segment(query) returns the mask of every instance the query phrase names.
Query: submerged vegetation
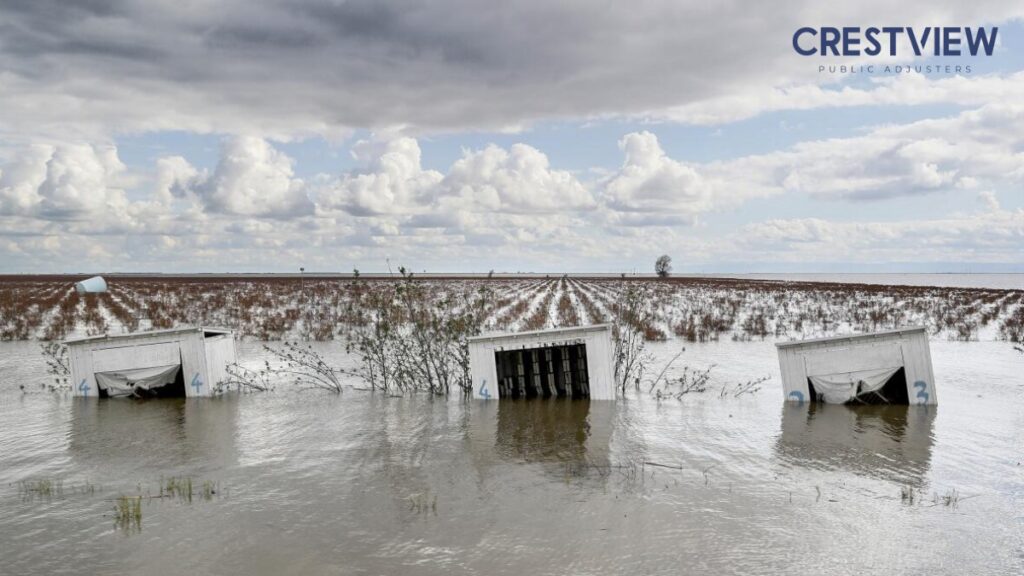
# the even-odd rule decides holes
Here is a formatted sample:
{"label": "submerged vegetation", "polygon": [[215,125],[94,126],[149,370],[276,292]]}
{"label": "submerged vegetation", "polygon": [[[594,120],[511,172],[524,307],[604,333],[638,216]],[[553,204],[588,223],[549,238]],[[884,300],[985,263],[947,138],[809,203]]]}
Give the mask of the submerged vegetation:
{"label": "submerged vegetation", "polygon": [[[951,488],[942,493],[934,492],[930,503],[925,504],[925,497],[922,490],[911,485],[903,485],[900,489],[900,497],[901,503],[909,506],[920,505],[931,507],[943,506],[949,508],[956,509],[964,498],[960,494],[956,488]],[[967,497],[968,499],[977,495]]]}
{"label": "submerged vegetation", "polygon": [[136,494],[128,495],[122,494],[114,499],[114,520],[115,528],[129,534],[142,531],[142,511],[143,503],[162,500],[170,500],[188,504],[192,504],[194,498],[201,501],[212,501],[220,492],[219,483],[210,480],[206,480],[199,484],[194,484],[193,479],[187,476],[181,477],[171,477],[160,479],[156,493],[148,489],[144,494],[140,485]]}
{"label": "submerged vegetation", "polygon": [[409,511],[413,512],[418,515],[430,513],[437,516],[437,494],[431,495],[428,488],[426,492],[409,495],[406,499],[409,503]]}
{"label": "submerged vegetation", "polygon": [[141,532],[142,526],[142,496],[128,496],[122,495],[115,500],[115,505],[114,520],[115,528],[127,533]]}
{"label": "submerged vegetation", "polygon": [[208,479],[196,484],[190,476],[173,476],[165,478],[161,478],[155,489],[139,485],[130,493],[122,493],[111,499],[107,496],[101,496],[105,491],[90,482],[74,483],[66,483],[62,478],[37,478],[22,480],[16,483],[20,498],[25,502],[48,502],[73,498],[89,498],[98,496],[108,502],[113,502],[113,517],[115,529],[128,534],[136,533],[142,531],[143,504],[155,501],[175,501],[191,505],[194,501],[212,501],[221,494],[220,483]]}
{"label": "submerged vegetation", "polygon": [[63,480],[45,478],[44,479],[25,480],[18,482],[18,491],[24,500],[32,500],[39,499],[48,500],[55,497],[59,498],[64,496]]}
{"label": "submerged vegetation", "polygon": [[900,491],[901,502],[908,505],[914,505],[920,498],[918,489],[911,485],[902,485]]}
{"label": "submerged vegetation", "polygon": [[18,491],[23,501],[28,501],[60,499],[68,495],[93,495],[96,491],[96,486],[88,482],[65,486],[64,480],[59,478],[36,478],[27,480],[22,480],[17,483]]}
{"label": "submerged vegetation", "polygon": [[150,497],[157,498],[174,498],[191,503],[194,497],[208,501],[218,494],[218,483],[208,480],[204,481],[195,488],[192,477],[170,477],[161,480],[158,494]]}

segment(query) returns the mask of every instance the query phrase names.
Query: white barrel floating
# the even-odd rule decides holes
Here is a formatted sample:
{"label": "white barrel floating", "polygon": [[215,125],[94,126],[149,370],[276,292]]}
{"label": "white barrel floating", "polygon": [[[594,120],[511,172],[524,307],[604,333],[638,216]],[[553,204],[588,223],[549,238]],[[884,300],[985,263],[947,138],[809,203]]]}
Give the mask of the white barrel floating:
{"label": "white barrel floating", "polygon": [[96,276],[76,283],[75,286],[76,291],[80,294],[87,293],[101,293],[107,291],[107,284],[104,278],[100,276]]}

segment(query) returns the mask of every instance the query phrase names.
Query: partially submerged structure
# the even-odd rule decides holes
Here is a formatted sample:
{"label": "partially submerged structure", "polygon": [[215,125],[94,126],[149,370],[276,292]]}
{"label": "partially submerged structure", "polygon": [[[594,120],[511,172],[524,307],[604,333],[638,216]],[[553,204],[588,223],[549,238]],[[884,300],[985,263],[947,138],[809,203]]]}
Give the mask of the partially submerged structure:
{"label": "partially submerged structure", "polygon": [[549,397],[586,398],[598,400],[615,400],[614,369],[614,351],[610,324],[480,336],[469,339],[470,364],[474,398],[484,399]]}
{"label": "partially submerged structure", "polygon": [[938,404],[926,329],[921,326],[887,331],[776,343],[785,397],[788,401],[801,402],[888,404]]}
{"label": "partially submerged structure", "polygon": [[210,396],[217,385],[228,378],[227,367],[235,362],[235,346],[233,332],[199,327],[185,327],[173,329],[117,335],[105,335],[65,341],[67,345],[74,395],[86,397],[117,397],[121,396],[152,397],[178,396],[182,397]]}
{"label": "partially submerged structure", "polygon": [[76,292],[80,294],[93,293],[102,293],[107,291],[107,284],[104,278],[100,276],[96,276],[77,282],[75,285]]}

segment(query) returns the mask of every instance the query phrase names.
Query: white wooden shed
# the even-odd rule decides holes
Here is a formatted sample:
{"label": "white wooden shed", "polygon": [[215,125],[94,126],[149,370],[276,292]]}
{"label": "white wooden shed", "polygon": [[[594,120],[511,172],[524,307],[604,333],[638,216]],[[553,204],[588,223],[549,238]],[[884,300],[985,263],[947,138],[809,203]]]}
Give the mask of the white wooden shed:
{"label": "white wooden shed", "polygon": [[808,401],[838,404],[847,403],[878,403],[935,405],[937,398],[927,333],[925,327],[909,327],[877,332],[776,343],[785,397],[789,401],[799,402]]}
{"label": "white wooden shed", "polygon": [[482,399],[552,397],[587,398],[598,400],[615,400],[614,369],[614,351],[610,324],[479,336],[469,339],[470,364],[474,398]]}
{"label": "white wooden shed", "polygon": [[172,329],[117,335],[105,335],[65,341],[68,352],[74,395],[86,397],[151,396],[211,396],[216,385],[228,378],[227,367],[235,362],[236,355],[234,337],[232,331],[199,327],[183,327]]}

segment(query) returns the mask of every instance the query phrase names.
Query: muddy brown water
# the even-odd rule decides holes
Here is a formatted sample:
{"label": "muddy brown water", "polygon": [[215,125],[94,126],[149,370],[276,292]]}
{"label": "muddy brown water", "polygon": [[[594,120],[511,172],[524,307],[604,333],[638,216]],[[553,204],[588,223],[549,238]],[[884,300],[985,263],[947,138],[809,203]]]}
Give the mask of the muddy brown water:
{"label": "muddy brown water", "polygon": [[[693,367],[715,363],[715,384],[770,375],[774,378],[757,394],[721,399],[716,391],[660,404],[641,394],[610,403],[578,401],[476,401],[388,397],[350,390],[339,396],[280,388],[273,393],[202,400],[82,400],[34,391],[44,379],[36,343],[0,343],[0,573],[5,574],[874,574],[1024,574],[1024,358],[1005,343],[932,343],[941,405],[932,408],[783,406],[772,343],[722,343],[691,347],[683,357]],[[116,497],[143,494],[140,525],[115,523]],[[152,498],[170,478],[191,478],[195,496]],[[243,358],[259,361],[258,345],[243,345]],[[916,495],[913,504],[900,498],[908,489]],[[655,350],[663,358],[674,350],[664,345]]]}

